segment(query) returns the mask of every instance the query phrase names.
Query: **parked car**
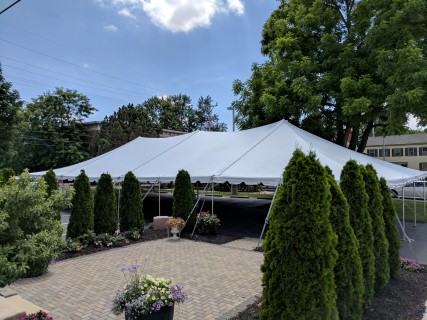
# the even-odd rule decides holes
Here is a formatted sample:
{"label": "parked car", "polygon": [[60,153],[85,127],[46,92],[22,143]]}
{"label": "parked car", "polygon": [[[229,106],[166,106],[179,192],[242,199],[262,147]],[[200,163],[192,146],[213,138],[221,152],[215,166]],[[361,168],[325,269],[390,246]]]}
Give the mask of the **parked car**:
{"label": "parked car", "polygon": [[427,198],[427,181],[416,181],[415,183],[413,182],[409,183],[403,187],[391,189],[392,195],[392,197],[397,198],[397,197],[414,198]]}

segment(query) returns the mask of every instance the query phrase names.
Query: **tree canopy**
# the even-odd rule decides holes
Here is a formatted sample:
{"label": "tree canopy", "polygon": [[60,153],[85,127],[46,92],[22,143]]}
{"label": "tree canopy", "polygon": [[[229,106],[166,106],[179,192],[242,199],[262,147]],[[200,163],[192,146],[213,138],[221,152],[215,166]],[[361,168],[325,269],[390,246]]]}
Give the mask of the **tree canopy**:
{"label": "tree canopy", "polygon": [[96,110],[91,106],[88,98],[74,90],[60,88],[56,88],[55,92],[47,92],[28,103],[24,111],[24,121],[21,125],[23,131],[20,146],[20,158],[23,166],[30,168],[32,170],[41,170],[50,168],[62,167],[82,161],[88,157],[87,146],[85,143],[85,132],[82,124],[86,118]]}
{"label": "tree canopy", "polygon": [[0,154],[0,167],[13,166],[15,170],[17,168],[13,164],[14,149],[13,147],[17,133],[17,126],[20,119],[19,115],[22,110],[23,104],[17,91],[12,89],[12,84],[6,81],[3,76],[1,64],[0,65],[0,138],[0,150],[3,150]]}
{"label": "tree canopy", "polygon": [[427,109],[425,103],[427,96],[427,44],[425,37],[427,30],[427,3],[423,0],[391,0],[387,1],[365,0],[333,0],[329,1],[281,0],[279,6],[265,23],[262,34],[261,51],[268,59],[265,63],[252,65],[252,76],[246,81],[236,80],[233,84],[233,91],[239,97],[233,104],[238,113],[237,124],[243,129],[254,127],[285,119],[302,128],[322,137],[354,150],[363,151],[372,128],[381,127],[388,133],[394,133],[403,128],[410,113],[420,118],[421,125],[427,123]]}

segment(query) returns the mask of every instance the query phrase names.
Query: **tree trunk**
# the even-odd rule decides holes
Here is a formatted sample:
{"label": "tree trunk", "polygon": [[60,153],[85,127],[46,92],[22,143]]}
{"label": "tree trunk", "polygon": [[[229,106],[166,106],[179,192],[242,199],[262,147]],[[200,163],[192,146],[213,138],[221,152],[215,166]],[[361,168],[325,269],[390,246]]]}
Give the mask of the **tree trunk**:
{"label": "tree trunk", "polygon": [[355,127],[354,125],[351,136],[350,144],[348,148],[352,150],[356,150],[358,140],[359,130],[359,125],[356,125]]}
{"label": "tree trunk", "polygon": [[368,139],[373,127],[373,121],[369,121],[362,135],[362,138],[357,150],[357,152],[363,153],[364,150],[366,146]]}

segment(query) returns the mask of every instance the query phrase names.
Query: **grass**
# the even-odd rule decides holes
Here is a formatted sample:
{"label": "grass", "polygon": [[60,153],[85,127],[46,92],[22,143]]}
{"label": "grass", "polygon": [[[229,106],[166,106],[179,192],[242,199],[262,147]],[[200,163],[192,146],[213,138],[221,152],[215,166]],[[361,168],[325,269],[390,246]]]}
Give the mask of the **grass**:
{"label": "grass", "polygon": [[[427,223],[427,202],[419,201],[415,201],[415,210],[414,209],[414,200],[405,199],[404,204],[405,221],[410,222],[415,222],[415,211],[416,209],[416,219],[417,223]],[[393,199],[393,203],[395,207],[397,213],[400,219],[403,219],[403,214],[402,199]]]}

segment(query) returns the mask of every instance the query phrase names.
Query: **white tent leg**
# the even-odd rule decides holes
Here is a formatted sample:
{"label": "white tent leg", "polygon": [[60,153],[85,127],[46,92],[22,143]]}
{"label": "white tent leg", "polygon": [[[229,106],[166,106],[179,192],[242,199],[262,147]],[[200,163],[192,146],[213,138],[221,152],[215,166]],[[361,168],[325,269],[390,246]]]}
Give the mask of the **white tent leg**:
{"label": "white tent leg", "polygon": [[404,188],[402,185],[402,213],[403,221],[402,228],[403,228],[402,230],[404,234],[404,236],[406,236],[405,225],[405,199]]}
{"label": "white tent leg", "polygon": [[159,187],[158,198],[159,202],[158,200],[159,205],[159,209],[158,214],[160,217],[161,213],[161,196],[160,192],[161,184],[159,181]]}
{"label": "white tent leg", "polygon": [[264,234],[266,226],[268,223],[268,219],[271,212],[274,201],[279,187],[279,184],[278,184],[275,191],[274,195],[271,202],[267,216],[264,223],[263,227],[258,243],[256,247],[256,249],[258,249],[262,240],[262,238]]}
{"label": "white tent leg", "polygon": [[212,189],[211,204],[211,214],[214,214],[214,183],[212,183]]}
{"label": "white tent leg", "polygon": [[121,184],[119,181],[118,186],[118,191],[119,189],[118,193],[117,206],[117,228],[120,233],[120,204],[121,188]]}
{"label": "white tent leg", "polygon": [[[415,191],[416,193],[415,186],[415,180],[413,183],[413,190],[414,198],[413,196],[414,206],[414,225],[416,228],[416,198]],[[418,193],[417,194],[418,196]]]}

